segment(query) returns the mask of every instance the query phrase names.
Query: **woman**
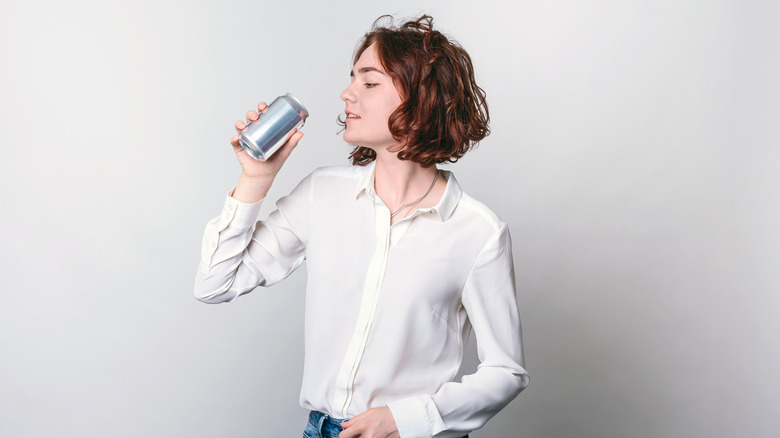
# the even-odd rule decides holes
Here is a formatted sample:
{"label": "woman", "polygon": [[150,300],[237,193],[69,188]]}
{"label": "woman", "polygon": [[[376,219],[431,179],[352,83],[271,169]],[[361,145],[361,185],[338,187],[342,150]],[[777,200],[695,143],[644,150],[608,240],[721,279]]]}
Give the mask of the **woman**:
{"label": "woman", "polygon": [[[432,17],[425,16],[397,27],[374,25],[356,51],[350,84],[340,95],[345,104],[343,139],[354,146],[351,158],[354,165],[316,169],[282,200],[266,220],[256,222],[261,203],[284,162],[303,135],[297,132],[268,162],[254,161],[240,148],[237,135],[230,140],[243,169],[238,185],[228,196],[222,214],[207,224],[195,290],[196,298],[211,303],[231,301],[255,288],[280,282],[306,260],[308,276],[305,311],[305,361],[300,403],[311,412],[304,437],[461,437],[478,428],[514,398],[529,383],[523,360],[509,230],[492,211],[463,192],[451,172],[436,169],[436,164],[456,161],[488,134],[488,113],[483,91],[476,85],[470,58],[462,48],[432,28]],[[477,372],[454,382],[472,326],[475,332],[481,364]],[[246,121],[256,121],[258,113],[250,110]],[[241,120],[234,125],[239,132],[247,126]]]}

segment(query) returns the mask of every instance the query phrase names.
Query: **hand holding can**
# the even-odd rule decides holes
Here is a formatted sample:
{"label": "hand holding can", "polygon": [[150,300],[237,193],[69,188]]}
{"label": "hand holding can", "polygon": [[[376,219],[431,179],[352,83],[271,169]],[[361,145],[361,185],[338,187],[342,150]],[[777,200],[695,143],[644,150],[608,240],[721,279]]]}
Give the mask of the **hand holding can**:
{"label": "hand holding can", "polygon": [[258,120],[249,123],[246,128],[239,133],[239,143],[249,156],[260,161],[265,161],[279,149],[289,138],[292,133],[302,127],[309,114],[301,102],[293,94],[288,93],[277,98],[268,106],[267,111],[263,112]]}

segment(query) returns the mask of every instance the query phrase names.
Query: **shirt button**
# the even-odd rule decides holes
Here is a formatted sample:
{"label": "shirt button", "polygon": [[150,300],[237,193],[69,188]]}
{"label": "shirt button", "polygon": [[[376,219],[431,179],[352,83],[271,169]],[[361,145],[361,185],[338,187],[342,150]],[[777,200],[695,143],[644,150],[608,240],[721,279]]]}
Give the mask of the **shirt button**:
{"label": "shirt button", "polygon": [[217,242],[211,242],[211,248],[216,248],[217,244]]}

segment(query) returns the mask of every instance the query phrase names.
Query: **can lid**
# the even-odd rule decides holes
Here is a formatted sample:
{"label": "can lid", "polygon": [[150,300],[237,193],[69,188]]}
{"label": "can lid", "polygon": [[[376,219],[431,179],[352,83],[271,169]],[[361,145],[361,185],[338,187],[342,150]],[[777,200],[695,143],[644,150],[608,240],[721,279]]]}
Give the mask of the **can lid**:
{"label": "can lid", "polygon": [[297,111],[300,113],[302,119],[306,119],[309,115],[309,113],[305,107],[295,96],[288,92],[284,96],[280,96],[283,98]]}

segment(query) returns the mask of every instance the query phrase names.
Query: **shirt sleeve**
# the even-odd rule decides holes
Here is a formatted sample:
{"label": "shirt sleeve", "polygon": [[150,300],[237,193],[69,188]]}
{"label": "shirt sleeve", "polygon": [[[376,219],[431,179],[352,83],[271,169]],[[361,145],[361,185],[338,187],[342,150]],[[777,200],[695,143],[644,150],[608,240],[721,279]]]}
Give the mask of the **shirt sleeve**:
{"label": "shirt sleeve", "polygon": [[507,227],[503,224],[484,246],[473,267],[464,286],[462,302],[474,330],[480,363],[475,373],[463,377],[462,381],[445,383],[435,394],[406,398],[388,404],[398,427],[402,438],[459,437],[481,427],[512,400],[528,385],[529,379],[524,366],[521,329],[516,294],[510,235]]}
{"label": "shirt sleeve", "polygon": [[209,303],[230,302],[260,286],[269,286],[283,280],[302,264],[305,259],[309,215],[307,211],[310,204],[310,190],[312,175],[301,182],[289,195],[282,198],[276,204],[277,208],[266,220],[257,221],[258,213],[264,201],[248,204],[237,201],[228,195],[221,214],[207,223],[203,236],[201,258],[195,281],[194,294],[198,300]]}

